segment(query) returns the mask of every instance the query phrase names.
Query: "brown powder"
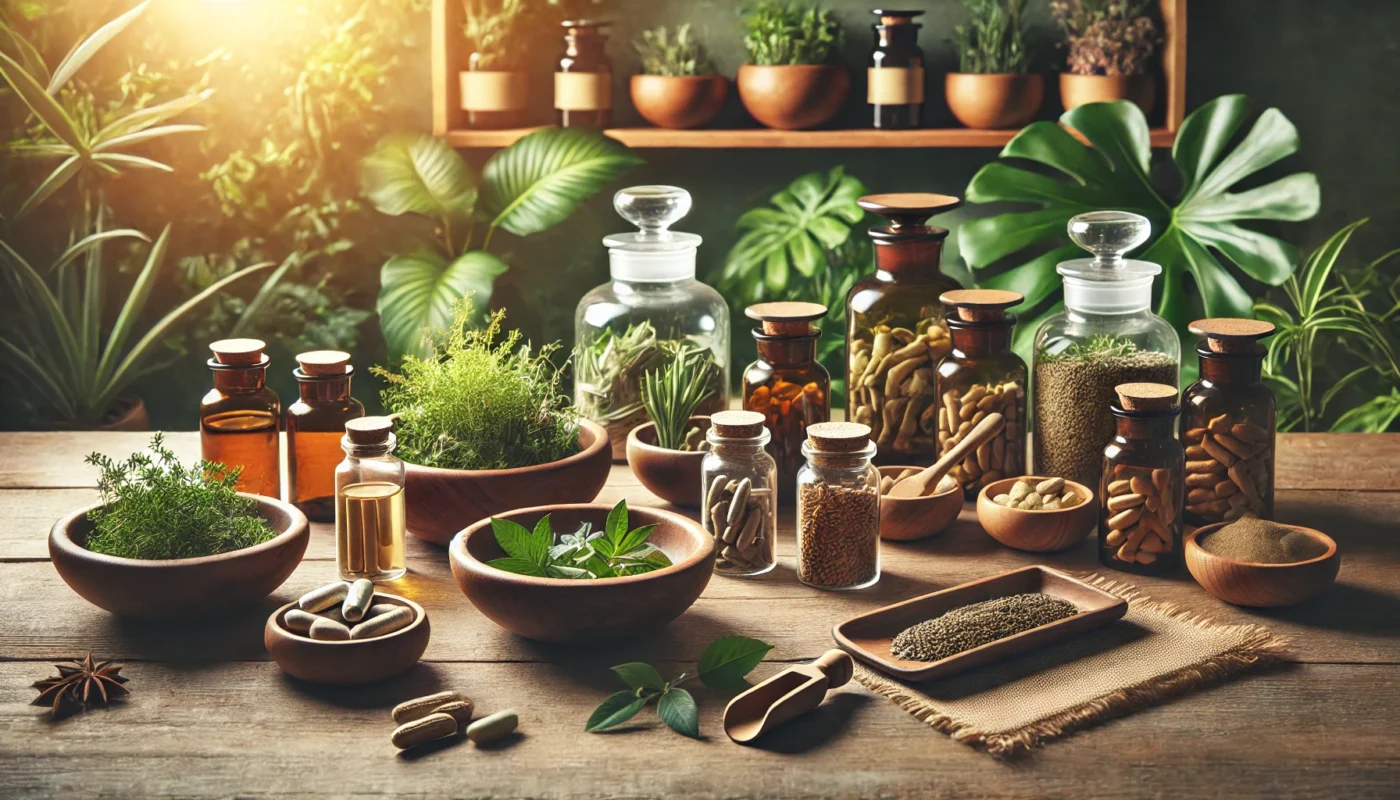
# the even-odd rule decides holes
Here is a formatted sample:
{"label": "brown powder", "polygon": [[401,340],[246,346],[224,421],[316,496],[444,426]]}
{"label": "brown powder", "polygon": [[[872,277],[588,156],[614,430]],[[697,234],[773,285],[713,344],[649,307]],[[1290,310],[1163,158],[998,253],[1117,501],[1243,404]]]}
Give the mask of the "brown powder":
{"label": "brown powder", "polygon": [[1198,544],[1208,552],[1238,561],[1271,564],[1294,563],[1309,560],[1323,555],[1327,549],[1325,543],[1295,528],[1252,517],[1244,517],[1198,540]]}

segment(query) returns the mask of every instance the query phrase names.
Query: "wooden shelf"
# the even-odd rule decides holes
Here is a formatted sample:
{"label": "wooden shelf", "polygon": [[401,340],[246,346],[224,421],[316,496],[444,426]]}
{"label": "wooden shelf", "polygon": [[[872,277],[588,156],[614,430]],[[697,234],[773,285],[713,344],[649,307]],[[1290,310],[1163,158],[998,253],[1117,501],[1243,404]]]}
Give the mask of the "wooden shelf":
{"label": "wooden shelf", "polygon": [[[648,127],[607,129],[605,134],[633,148],[724,148],[728,149],[797,148],[998,148],[1003,146],[1019,131],[1013,130],[976,130],[960,128],[890,131],[869,129],[790,131],[768,129],[696,130],[672,130]],[[445,135],[447,142],[457,148],[497,148],[506,146],[538,128],[518,128],[498,130],[448,130]],[[1165,129],[1155,129],[1150,132],[1153,147],[1170,147],[1174,141],[1175,132]]]}

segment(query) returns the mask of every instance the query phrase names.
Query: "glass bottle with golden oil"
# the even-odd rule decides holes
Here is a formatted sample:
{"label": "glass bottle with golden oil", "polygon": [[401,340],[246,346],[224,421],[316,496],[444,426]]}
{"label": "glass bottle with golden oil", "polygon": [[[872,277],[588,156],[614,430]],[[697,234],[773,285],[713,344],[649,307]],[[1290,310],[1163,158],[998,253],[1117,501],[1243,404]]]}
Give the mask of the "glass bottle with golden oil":
{"label": "glass bottle with golden oil", "polygon": [[406,512],[404,492],[405,472],[404,463],[392,454],[397,444],[389,417],[361,417],[344,423],[345,434],[341,443],[346,458],[335,468],[334,478],[336,498],[335,519],[338,570],[342,579],[349,580],[364,578],[377,582],[390,581],[401,577],[406,571],[405,550]]}
{"label": "glass bottle with golden oil", "polygon": [[300,399],[287,407],[285,420],[288,461],[288,501],[297,506],[310,520],[328,522],[334,519],[335,497],[334,475],[336,466],[343,457],[341,442],[346,422],[366,415],[363,405],[350,395],[352,370],[347,352],[325,350],[303,353],[297,356],[299,367],[293,371],[299,385]]}
{"label": "glass bottle with golden oil", "polygon": [[237,486],[239,491],[280,499],[279,425],[281,413],[279,397],[266,386],[266,370],[271,360],[264,354],[265,342],[253,339],[228,339],[215,342],[209,346],[215,355],[207,363],[213,372],[214,386],[201,400],[200,419],[202,458],[207,461],[220,462],[229,468],[242,467]]}

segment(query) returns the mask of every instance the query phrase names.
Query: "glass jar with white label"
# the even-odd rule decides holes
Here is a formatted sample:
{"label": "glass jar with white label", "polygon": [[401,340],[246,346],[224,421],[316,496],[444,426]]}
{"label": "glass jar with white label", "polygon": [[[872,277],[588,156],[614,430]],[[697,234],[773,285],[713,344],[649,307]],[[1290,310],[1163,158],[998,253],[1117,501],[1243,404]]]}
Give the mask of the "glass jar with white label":
{"label": "glass jar with white label", "polygon": [[565,31],[563,48],[554,78],[554,100],[557,122],[562,127],[585,126],[605,128],[612,122],[612,66],[606,52],[607,39],[602,30],[609,22],[598,20],[568,20],[561,23]]}
{"label": "glass jar with white label", "polygon": [[924,11],[875,9],[871,12],[880,18],[872,27],[876,37],[867,73],[868,83],[867,101],[872,106],[873,126],[878,129],[910,129],[920,127],[924,92],[924,56],[917,43],[917,35],[921,25],[914,22],[914,18],[922,15]]}

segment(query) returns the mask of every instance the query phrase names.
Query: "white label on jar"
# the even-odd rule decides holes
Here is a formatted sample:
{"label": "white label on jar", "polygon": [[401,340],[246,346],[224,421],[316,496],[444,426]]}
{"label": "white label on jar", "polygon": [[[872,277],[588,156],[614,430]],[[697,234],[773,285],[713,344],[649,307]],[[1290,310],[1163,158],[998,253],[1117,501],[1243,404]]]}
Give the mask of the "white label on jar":
{"label": "white label on jar", "polygon": [[460,75],[461,103],[463,109],[470,111],[504,111],[522,109],[528,104],[528,77],[526,73],[520,72],[486,71],[479,72],[463,71]]}
{"label": "white label on jar", "polygon": [[924,71],[922,67],[905,68],[901,67],[890,67],[876,68],[872,67],[867,69],[868,79],[868,103],[874,105],[898,105],[921,104],[924,100]]}
{"label": "white label on jar", "polygon": [[611,108],[611,73],[572,73],[556,72],[554,76],[555,80],[555,108],[560,110],[577,111],[602,110]]}

